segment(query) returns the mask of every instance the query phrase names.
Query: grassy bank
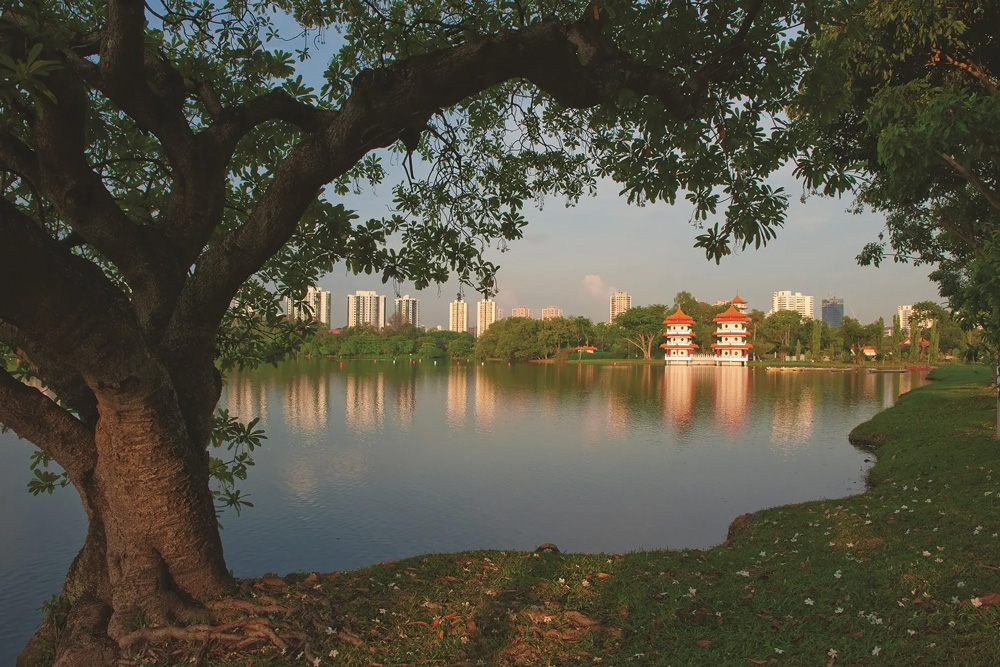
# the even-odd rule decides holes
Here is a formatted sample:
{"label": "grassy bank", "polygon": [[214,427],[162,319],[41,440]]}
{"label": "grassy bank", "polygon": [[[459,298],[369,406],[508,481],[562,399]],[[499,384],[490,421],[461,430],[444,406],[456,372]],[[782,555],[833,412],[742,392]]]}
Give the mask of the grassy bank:
{"label": "grassy bank", "polygon": [[173,665],[197,656],[210,665],[535,665],[595,663],[610,665],[993,665],[1000,654],[1000,608],[989,595],[1000,591],[1000,444],[991,438],[994,400],[984,387],[990,376],[986,368],[950,367],[935,371],[933,384],[901,397],[897,405],[855,429],[851,440],[878,453],[868,492],[850,498],[774,508],[740,518],[731,529],[728,543],[706,551],[649,551],[619,555],[504,552],[474,552],[420,557],[349,572],[292,575],[244,582],[248,600],[272,607],[266,621],[286,648],[283,654],[264,639],[235,653],[231,641],[148,647],[143,654]]}

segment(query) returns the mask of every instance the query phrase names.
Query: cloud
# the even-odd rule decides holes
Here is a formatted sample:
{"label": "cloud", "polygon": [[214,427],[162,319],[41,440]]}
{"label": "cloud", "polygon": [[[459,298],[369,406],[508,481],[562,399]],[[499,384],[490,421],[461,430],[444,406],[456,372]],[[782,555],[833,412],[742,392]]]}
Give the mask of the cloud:
{"label": "cloud", "polygon": [[588,274],[583,277],[582,284],[584,289],[588,295],[595,297],[609,297],[615,291],[614,287],[610,286],[602,279],[600,275],[592,274]]}

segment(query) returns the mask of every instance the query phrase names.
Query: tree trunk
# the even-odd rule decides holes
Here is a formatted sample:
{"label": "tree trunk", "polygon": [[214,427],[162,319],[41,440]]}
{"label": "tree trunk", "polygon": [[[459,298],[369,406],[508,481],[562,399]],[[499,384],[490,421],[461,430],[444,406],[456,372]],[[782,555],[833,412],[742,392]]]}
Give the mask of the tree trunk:
{"label": "tree trunk", "polygon": [[[212,497],[208,485],[208,454],[203,444],[192,444],[176,408],[176,400],[169,385],[149,394],[99,401],[100,416],[96,434],[98,461],[91,477],[74,481],[88,515],[88,533],[83,547],[71,566],[61,594],[68,609],[65,627],[59,638],[56,665],[64,666],[108,664],[117,654],[117,642],[139,627],[209,619],[199,603],[223,596],[232,590],[234,583],[225,566]],[[38,643],[34,637],[18,660],[19,665],[35,665]]]}

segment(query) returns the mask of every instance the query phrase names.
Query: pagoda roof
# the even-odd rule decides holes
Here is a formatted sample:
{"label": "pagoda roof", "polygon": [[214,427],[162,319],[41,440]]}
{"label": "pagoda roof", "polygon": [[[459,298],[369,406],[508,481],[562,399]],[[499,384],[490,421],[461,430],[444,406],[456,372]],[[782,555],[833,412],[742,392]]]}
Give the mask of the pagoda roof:
{"label": "pagoda roof", "polygon": [[745,304],[749,303],[747,301],[743,299],[737,294],[732,300],[731,304]]}
{"label": "pagoda roof", "polygon": [[729,309],[718,315],[713,320],[715,323],[728,321],[745,322],[751,322],[749,316],[740,312],[732,305],[730,305]]}
{"label": "pagoda roof", "polygon": [[692,317],[684,313],[682,309],[678,306],[678,310],[664,320],[663,324],[687,324],[694,325],[696,322]]}
{"label": "pagoda roof", "polygon": [[715,349],[728,348],[745,349],[749,349],[753,348],[753,345],[749,343],[735,344],[728,344],[712,343],[711,348]]}
{"label": "pagoda roof", "polygon": [[695,349],[700,347],[696,344],[692,343],[684,344],[675,344],[663,343],[658,347],[665,349]]}

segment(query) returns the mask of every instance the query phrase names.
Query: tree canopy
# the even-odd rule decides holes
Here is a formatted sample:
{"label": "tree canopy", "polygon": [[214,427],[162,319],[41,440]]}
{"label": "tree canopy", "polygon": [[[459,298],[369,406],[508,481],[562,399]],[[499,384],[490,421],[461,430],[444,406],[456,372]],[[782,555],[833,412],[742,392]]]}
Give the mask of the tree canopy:
{"label": "tree canopy", "polygon": [[[783,220],[785,197],[765,181],[795,149],[779,115],[790,101],[803,65],[805,37],[796,27],[815,20],[804,2],[715,0],[701,3],[459,2],[376,0],[283,0],[229,1],[165,0],[155,7],[138,0],[26,1],[0,9],[0,349],[0,422],[31,441],[64,469],[88,513],[89,533],[63,589],[70,620],[59,642],[57,665],[106,664],[136,640],[135,617],[159,626],[204,617],[204,604],[234,589],[224,562],[209,482],[219,459],[207,455],[221,424],[238,441],[237,428],[214,414],[225,368],[276,360],[303,337],[279,316],[282,297],[302,298],[306,286],[336,265],[423,287],[453,275],[480,293],[493,291],[495,268],[482,251],[521,236],[527,203],[552,194],[574,202],[593,191],[598,178],[614,178],[632,203],[687,200],[704,230],[696,242],[716,259],[742,246],[763,244]],[[379,219],[362,220],[339,201],[347,193],[387,182],[392,188],[392,212]],[[310,57],[327,63],[322,84],[307,83],[296,68]],[[406,173],[387,164],[386,151],[406,156]],[[418,352],[441,353],[439,344],[419,341]],[[44,393],[23,382],[30,375],[48,390]]]}

